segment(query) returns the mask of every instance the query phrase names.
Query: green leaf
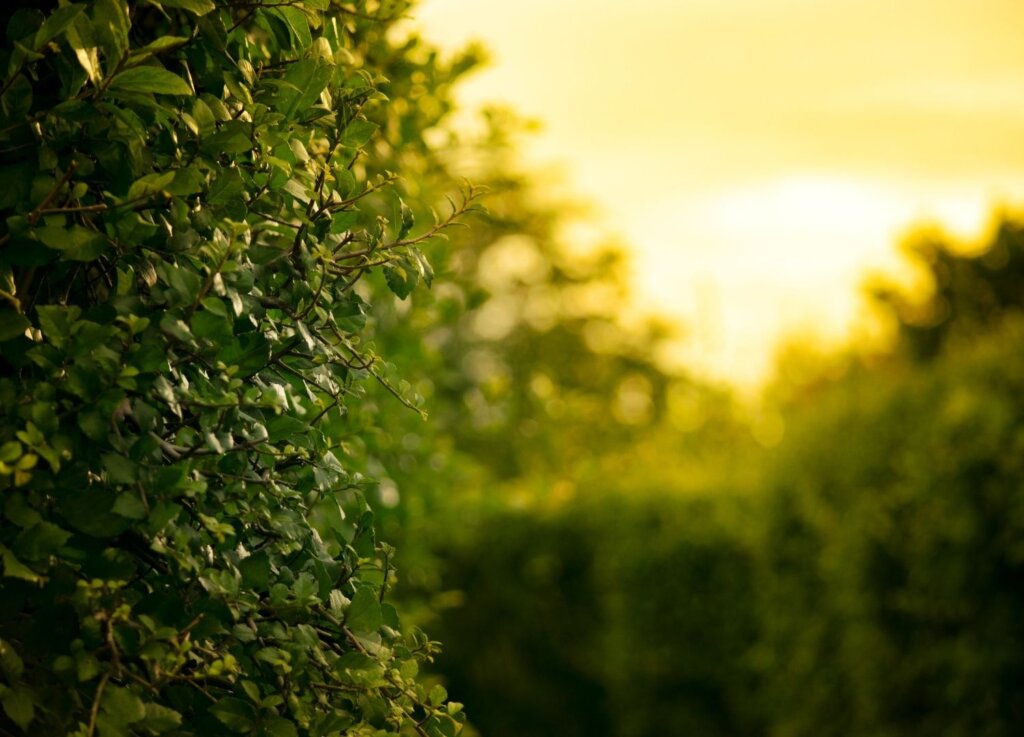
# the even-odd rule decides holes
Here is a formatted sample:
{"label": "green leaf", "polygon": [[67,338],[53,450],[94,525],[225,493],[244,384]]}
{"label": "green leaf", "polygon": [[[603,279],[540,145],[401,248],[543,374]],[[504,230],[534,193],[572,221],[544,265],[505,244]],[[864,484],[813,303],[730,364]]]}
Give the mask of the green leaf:
{"label": "green leaf", "polygon": [[43,244],[51,248],[62,252],[62,257],[68,260],[83,261],[92,261],[104,252],[108,246],[108,241],[104,235],[88,229],[79,225],[74,225],[69,228],[53,225],[46,225],[35,230],[36,235]]}
{"label": "green leaf", "polygon": [[129,45],[128,35],[130,24],[127,6],[125,0],[94,0],[93,10],[94,18],[93,28],[96,38],[103,48],[108,74],[113,72],[125,56]]}
{"label": "green leaf", "polygon": [[403,239],[411,231],[414,226],[415,220],[413,212],[404,201],[400,201],[400,227],[398,235],[398,239]]}
{"label": "green leaf", "polygon": [[242,577],[243,585],[256,591],[268,591],[271,574],[271,566],[269,557],[266,553],[261,551],[247,557],[239,562],[238,567]]}
{"label": "green leaf", "polygon": [[202,172],[196,167],[187,166],[174,171],[174,177],[170,184],[166,186],[166,190],[173,195],[182,196],[187,196],[201,192],[204,188],[206,183],[206,179]]}
{"label": "green leaf", "polygon": [[81,309],[77,306],[45,305],[39,305],[36,310],[41,330],[46,340],[56,347],[61,348],[71,336],[75,324],[81,316]]}
{"label": "green leaf", "polygon": [[261,728],[261,734],[267,737],[298,737],[297,729],[292,721],[281,717],[271,717],[262,723]]}
{"label": "green leaf", "polygon": [[2,697],[3,708],[8,717],[24,731],[34,719],[34,706],[32,693],[27,687],[19,685],[6,691]]}
{"label": "green leaf", "polygon": [[156,703],[147,703],[145,706],[145,718],[137,725],[141,728],[149,730],[158,734],[171,730],[181,725],[182,721],[182,717],[180,713],[172,709]]}
{"label": "green leaf", "polygon": [[30,321],[22,314],[13,310],[7,309],[0,309],[0,342],[9,340],[24,334],[25,329],[31,326]]}
{"label": "green leaf", "polygon": [[108,481],[117,484],[131,484],[136,481],[138,468],[136,464],[128,458],[123,455],[116,453],[107,453],[102,456],[102,462],[106,475]]}
{"label": "green leaf", "polygon": [[127,69],[118,74],[109,84],[109,89],[117,91],[166,94],[171,95],[192,95],[193,91],[181,77],[167,70],[153,66],[141,66]]}
{"label": "green leaf", "polygon": [[447,698],[447,692],[445,688],[439,684],[432,686],[428,696],[430,704],[437,706],[442,704]]}
{"label": "green leaf", "polygon": [[168,172],[154,173],[146,175],[135,181],[129,189],[127,196],[129,200],[138,200],[163,190],[175,179],[176,171],[170,171]]}
{"label": "green leaf", "polygon": [[188,43],[189,39],[185,37],[171,36],[163,36],[144,46],[131,52],[131,63],[136,63],[149,57],[177,47],[182,46]]}
{"label": "green leaf", "polygon": [[129,527],[129,521],[112,511],[117,497],[112,491],[102,488],[91,487],[69,491],[60,502],[60,511],[71,527],[91,536],[102,538],[114,537]]}
{"label": "green leaf", "polygon": [[234,697],[224,697],[209,709],[217,719],[231,730],[238,732],[250,732],[255,724],[255,710],[250,703]]}
{"label": "green leaf", "polygon": [[9,683],[17,680],[22,675],[24,668],[23,660],[10,644],[0,638],[0,663],[6,678]]}
{"label": "green leaf", "polygon": [[402,300],[409,296],[415,287],[418,280],[418,273],[407,265],[399,262],[385,267],[384,272],[386,282],[390,290]]}
{"label": "green leaf", "polygon": [[40,49],[47,43],[63,32],[78,16],[86,7],[80,4],[74,4],[58,8],[49,16],[45,20],[36,33],[33,44],[35,49]]}
{"label": "green leaf", "polygon": [[21,532],[15,542],[14,549],[20,559],[32,562],[42,561],[59,552],[64,543],[71,537],[71,533],[50,522],[42,521],[30,528]]}
{"label": "green leaf", "polygon": [[88,78],[93,84],[98,86],[102,80],[102,74],[99,62],[98,47],[95,41],[92,25],[84,14],[76,16],[66,28],[66,36],[80,64],[86,72]]}
{"label": "green leaf", "polygon": [[39,583],[45,580],[43,576],[40,575],[20,562],[11,550],[0,544],[0,560],[3,564],[3,574],[5,577],[21,579],[34,583]]}
{"label": "green leaf", "polygon": [[340,234],[349,230],[355,225],[358,220],[359,213],[354,210],[336,212],[332,217],[330,231],[333,234]]}
{"label": "green leaf", "polygon": [[342,135],[341,140],[342,145],[354,148],[359,148],[365,145],[372,137],[379,127],[377,124],[367,120],[355,120],[346,127]]}
{"label": "green leaf", "polygon": [[288,118],[304,113],[315,104],[323,91],[331,81],[336,66],[319,58],[301,60],[290,67],[286,73],[279,91],[281,112]]}
{"label": "green leaf", "polygon": [[221,345],[228,343],[233,338],[232,323],[226,316],[214,314],[206,310],[200,310],[193,315],[190,325],[192,333],[197,337],[210,340]]}
{"label": "green leaf", "polygon": [[159,4],[166,7],[180,8],[192,12],[198,16],[202,16],[214,10],[216,6],[212,0],[159,0]]}
{"label": "green leaf", "polygon": [[226,154],[233,155],[243,153],[250,150],[253,145],[251,139],[251,127],[243,121],[231,121],[224,124],[218,132],[201,139],[200,145],[203,151],[210,154]]}
{"label": "green leaf", "polygon": [[306,16],[298,9],[291,7],[277,7],[270,11],[284,21],[295,41],[295,48],[299,50],[304,50],[310,46],[312,42],[312,38]]}
{"label": "green leaf", "polygon": [[375,633],[380,627],[382,623],[382,613],[376,590],[365,586],[357,589],[346,612],[345,621],[346,626],[358,635],[367,635]]}
{"label": "green leaf", "polygon": [[108,686],[104,692],[101,702],[101,708],[110,721],[120,725],[127,725],[140,721],[146,717],[146,707],[140,698],[127,688],[115,686]]}
{"label": "green leaf", "polygon": [[146,519],[148,515],[148,511],[145,506],[136,493],[130,492],[124,492],[118,496],[112,508],[113,513],[128,519],[141,520]]}
{"label": "green leaf", "polygon": [[421,277],[428,287],[432,286],[434,276],[434,272],[431,264],[422,252],[417,248],[409,248],[414,263]]}
{"label": "green leaf", "polygon": [[[236,167],[229,167],[221,171],[214,180],[206,200],[212,204],[221,204],[241,198],[246,186],[239,171]],[[245,141],[247,146],[251,146],[247,135]]]}

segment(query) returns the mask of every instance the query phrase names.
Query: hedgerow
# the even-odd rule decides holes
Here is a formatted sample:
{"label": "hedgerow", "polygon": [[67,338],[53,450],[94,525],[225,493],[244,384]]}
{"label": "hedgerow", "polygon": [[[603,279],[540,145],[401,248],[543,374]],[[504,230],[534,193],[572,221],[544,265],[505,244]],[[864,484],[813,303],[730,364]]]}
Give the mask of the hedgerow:
{"label": "hedgerow", "polygon": [[416,628],[403,628],[385,596],[394,578],[390,548],[376,540],[360,453],[365,383],[374,382],[412,408],[418,403],[373,349],[373,301],[381,291],[362,284],[375,271],[400,299],[434,275],[420,247],[473,207],[473,189],[452,200],[451,212],[417,228],[414,213],[428,211],[427,197],[406,205],[380,151],[395,151],[375,122],[389,118],[381,60],[365,50],[382,39],[406,6],[372,0],[102,0],[68,3],[6,9],[0,144],[3,151],[0,238],[0,694],[0,732],[40,735],[250,735],[415,734],[452,737],[461,728],[461,707],[418,679],[419,667],[437,648]]}

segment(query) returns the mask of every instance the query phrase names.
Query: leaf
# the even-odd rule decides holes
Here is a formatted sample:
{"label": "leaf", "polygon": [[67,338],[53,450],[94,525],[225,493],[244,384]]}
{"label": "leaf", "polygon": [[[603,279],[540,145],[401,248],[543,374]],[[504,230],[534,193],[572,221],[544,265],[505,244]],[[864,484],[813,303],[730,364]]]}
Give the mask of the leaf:
{"label": "leaf", "polygon": [[104,692],[101,704],[101,708],[111,722],[121,725],[133,724],[145,718],[146,714],[145,706],[140,698],[127,688],[115,686],[108,686]]}
{"label": "leaf", "polygon": [[103,48],[108,74],[112,73],[117,67],[126,54],[129,44],[128,34],[130,25],[127,6],[124,0],[94,0],[93,8],[94,20],[93,27],[95,36]]}
{"label": "leaf", "polygon": [[413,228],[415,221],[413,212],[404,201],[400,200],[400,227],[398,235],[398,239],[403,239]]}
{"label": "leaf", "polygon": [[181,77],[167,70],[153,66],[141,66],[127,69],[116,76],[109,84],[109,89],[128,92],[151,93],[174,95],[192,95],[193,91]]}
{"label": "leaf", "polygon": [[213,0],[159,0],[159,4],[166,7],[171,7],[180,8],[192,12],[198,16],[202,16],[214,10],[216,6]]}
{"label": "leaf", "polygon": [[288,117],[303,113],[316,103],[321,94],[330,82],[334,74],[335,65],[320,58],[304,59],[291,66],[283,79],[279,94],[281,98],[281,112]]}
{"label": "leaf", "polygon": [[434,276],[434,272],[430,263],[423,253],[417,248],[411,248],[410,252],[421,277],[429,288],[432,284]]}
{"label": "leaf", "polygon": [[384,273],[386,282],[389,288],[395,295],[404,300],[414,289],[418,280],[418,274],[407,265],[400,263],[385,266]]}
{"label": "leaf", "polygon": [[266,591],[269,587],[271,572],[271,566],[269,557],[266,553],[261,551],[247,557],[239,562],[238,567],[242,577],[243,585],[256,591]]}
{"label": "leaf", "polygon": [[36,236],[45,245],[55,250],[61,251],[63,259],[79,261],[92,261],[104,252],[108,246],[108,242],[105,236],[79,225],[74,225],[69,228],[51,225],[47,225],[36,229]]}
{"label": "leaf", "polygon": [[66,37],[80,64],[86,72],[89,79],[95,86],[100,84],[102,77],[98,55],[98,48],[95,42],[92,26],[85,15],[78,15],[66,28]]}
{"label": "leaf", "polygon": [[233,337],[231,321],[224,315],[216,315],[209,311],[203,310],[195,313],[192,318],[190,325],[192,333],[197,337],[207,339],[222,345],[230,341]]}
{"label": "leaf", "polygon": [[10,644],[0,638],[0,664],[8,682],[13,682],[20,677],[24,669],[23,660]]}
{"label": "leaf", "polygon": [[[211,204],[221,204],[241,198],[245,188],[244,182],[238,168],[230,167],[223,170],[214,180],[209,192],[207,199]],[[248,146],[250,141],[246,135],[245,141]]]}
{"label": "leaf", "polygon": [[447,692],[445,688],[439,684],[432,687],[429,693],[428,698],[430,703],[435,706],[441,705],[447,698]]}
{"label": "leaf", "polygon": [[171,183],[165,187],[167,191],[176,196],[186,196],[198,193],[202,191],[206,183],[206,179],[202,172],[197,168],[192,166],[187,166],[174,171],[174,177]]}
{"label": "leaf", "polygon": [[382,614],[380,604],[376,592],[368,586],[357,589],[346,612],[345,623],[356,635],[367,635],[375,633],[382,624]]}
{"label": "leaf", "polygon": [[224,124],[219,131],[207,137],[201,139],[200,144],[203,151],[210,154],[239,154],[250,150],[252,145],[250,126],[242,121],[231,121]]}
{"label": "leaf", "polygon": [[299,50],[304,50],[311,45],[312,39],[307,18],[300,10],[292,7],[277,7],[270,11],[284,21],[295,41],[294,47]]}
{"label": "leaf", "polygon": [[174,170],[169,172],[153,173],[146,175],[135,181],[130,187],[127,195],[129,200],[133,200],[142,199],[148,196],[163,190],[174,180],[176,174]]}
{"label": "leaf", "polygon": [[182,46],[188,43],[189,39],[185,37],[171,36],[163,36],[144,46],[131,52],[131,63],[137,63],[149,57],[177,47]]}
{"label": "leaf", "polygon": [[283,187],[283,190],[304,204],[307,204],[312,198],[308,189],[300,180],[292,178],[288,180]]}
{"label": "leaf", "polygon": [[159,734],[173,729],[181,725],[182,721],[182,717],[180,713],[172,709],[156,703],[147,703],[145,706],[145,716],[143,720],[139,722],[138,726]]}
{"label": "leaf", "polygon": [[6,547],[0,544],[0,560],[3,564],[3,574],[5,577],[21,579],[34,583],[39,583],[45,581],[44,577],[40,575],[20,562],[14,554]]}
{"label": "leaf", "polygon": [[107,538],[116,536],[129,527],[129,521],[113,512],[116,496],[111,490],[92,487],[84,489],[77,489],[68,493],[61,501],[60,512],[72,528],[94,537]]}
{"label": "leaf", "polygon": [[20,533],[14,544],[15,551],[21,559],[33,562],[42,561],[57,553],[72,534],[50,522],[43,521]]}
{"label": "leaf", "polygon": [[27,317],[20,313],[9,309],[0,309],[0,342],[9,340],[24,334],[25,329],[28,328],[31,324]]}
{"label": "leaf", "polygon": [[330,228],[331,234],[340,234],[349,230],[355,225],[358,220],[359,213],[354,210],[348,210],[335,213],[332,217]]}
{"label": "leaf", "polygon": [[55,38],[65,30],[78,16],[86,7],[80,4],[75,4],[58,8],[46,18],[35,35],[33,45],[36,50],[40,49],[51,40]]}
{"label": "leaf", "polygon": [[148,515],[147,509],[140,499],[135,493],[129,492],[124,492],[118,496],[111,510],[116,514],[127,519],[140,520],[146,519]]}
{"label": "leaf", "polygon": [[27,687],[19,685],[6,691],[2,697],[3,708],[8,717],[24,731],[34,719],[34,705],[31,691]]}
{"label": "leaf", "polygon": [[231,730],[238,732],[250,732],[255,724],[255,711],[252,705],[240,699],[232,697],[224,697],[209,709],[217,719]]}
{"label": "leaf", "polygon": [[281,717],[271,717],[263,722],[261,732],[265,737],[298,737],[297,729],[292,721]]}
{"label": "leaf", "polygon": [[359,148],[365,145],[372,137],[379,127],[377,124],[367,120],[355,120],[346,127],[341,137],[341,141],[342,145],[353,148]]}
{"label": "leaf", "polygon": [[75,324],[81,315],[81,310],[78,306],[42,305],[35,308],[42,332],[47,341],[56,347],[61,348],[70,337]]}

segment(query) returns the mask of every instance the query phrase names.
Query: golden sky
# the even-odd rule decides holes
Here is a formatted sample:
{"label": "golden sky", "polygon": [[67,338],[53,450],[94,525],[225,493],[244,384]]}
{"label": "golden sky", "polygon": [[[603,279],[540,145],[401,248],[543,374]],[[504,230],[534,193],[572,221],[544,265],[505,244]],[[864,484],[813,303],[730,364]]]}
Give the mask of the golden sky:
{"label": "golden sky", "polygon": [[895,245],[901,234],[922,221],[941,222],[954,234],[978,236],[991,206],[1024,194],[1024,2],[999,0],[425,0],[414,14],[430,39],[452,50],[475,38],[492,50],[493,64],[463,85],[463,103],[503,102],[544,123],[544,131],[527,146],[529,161],[563,164],[573,189],[599,206],[601,225],[631,245],[638,303],[680,319],[690,334],[678,354],[702,372],[748,386],[767,375],[774,345],[787,333],[816,334],[833,341],[849,337],[858,311],[858,288],[868,270],[898,269]]}

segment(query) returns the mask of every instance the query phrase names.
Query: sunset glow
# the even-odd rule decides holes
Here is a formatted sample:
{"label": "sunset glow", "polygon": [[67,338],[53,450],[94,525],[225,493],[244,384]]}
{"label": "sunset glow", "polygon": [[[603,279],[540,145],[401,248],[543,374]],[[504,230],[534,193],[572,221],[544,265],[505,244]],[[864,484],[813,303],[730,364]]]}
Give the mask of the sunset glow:
{"label": "sunset glow", "polygon": [[766,376],[777,340],[790,333],[813,334],[831,342],[848,339],[859,315],[859,286],[870,271],[899,272],[897,245],[904,233],[924,222],[939,224],[960,237],[979,237],[993,207],[1024,195],[1024,49],[1018,37],[1024,6],[1003,0],[887,3],[876,1],[746,0],[724,3],[707,0],[636,0],[625,13],[620,3],[578,0],[516,2],[428,0],[416,14],[427,35],[452,51],[475,39],[492,50],[493,63],[463,86],[463,104],[505,103],[543,123],[543,132],[526,147],[531,163],[563,165],[572,188],[597,205],[599,224],[631,246],[638,304],[680,319],[686,336],[677,354],[702,372],[749,386]]}

